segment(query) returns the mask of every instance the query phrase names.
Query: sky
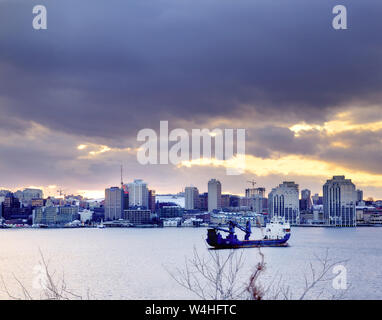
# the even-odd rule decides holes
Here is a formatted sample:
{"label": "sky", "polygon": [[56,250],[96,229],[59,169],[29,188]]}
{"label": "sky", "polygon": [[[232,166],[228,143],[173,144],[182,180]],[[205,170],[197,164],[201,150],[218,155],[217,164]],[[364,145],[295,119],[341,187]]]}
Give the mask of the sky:
{"label": "sky", "polygon": [[[364,191],[365,196],[382,199],[382,134],[382,2],[377,0],[315,0],[143,0],[0,0],[0,146],[0,187],[14,190],[31,186],[43,188],[46,194],[55,195],[58,189],[91,197],[102,197],[105,188],[120,184],[120,164],[124,166],[124,182],[142,178],[158,193],[176,193],[191,184],[206,192],[209,178],[218,178],[222,183],[223,193],[243,194],[252,179],[269,191],[283,181],[293,181],[315,193],[321,193],[323,183],[334,175],[345,175]],[[148,127],[159,133],[160,120],[168,121],[170,128],[183,128],[189,131],[195,128],[246,128],[246,171],[242,175],[228,176],[222,163],[191,162],[186,165],[141,165],[137,160],[137,150],[143,143],[136,140],[138,131]],[[332,8],[338,4],[345,5],[348,13],[348,30],[334,30]],[[33,6],[42,4],[47,8],[47,30],[32,29]]]}

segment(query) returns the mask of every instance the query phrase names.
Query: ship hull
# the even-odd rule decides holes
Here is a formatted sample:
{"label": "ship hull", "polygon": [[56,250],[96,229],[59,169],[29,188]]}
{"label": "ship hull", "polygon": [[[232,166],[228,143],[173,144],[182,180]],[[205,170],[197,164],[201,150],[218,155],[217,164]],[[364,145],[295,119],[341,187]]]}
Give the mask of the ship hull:
{"label": "ship hull", "polygon": [[231,249],[242,248],[265,247],[284,247],[288,246],[287,242],[290,237],[289,233],[285,235],[283,239],[272,239],[250,240],[240,240],[236,238],[229,239],[225,239],[217,236],[217,235],[214,229],[210,229],[208,233],[208,237],[206,240],[209,245],[217,249]]}

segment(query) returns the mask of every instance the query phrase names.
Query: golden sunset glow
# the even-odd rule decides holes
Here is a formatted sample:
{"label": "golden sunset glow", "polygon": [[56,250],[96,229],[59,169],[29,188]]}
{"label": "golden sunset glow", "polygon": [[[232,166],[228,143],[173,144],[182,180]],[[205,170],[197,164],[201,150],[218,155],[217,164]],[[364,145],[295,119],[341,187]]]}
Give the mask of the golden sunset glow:
{"label": "golden sunset glow", "polygon": [[[291,155],[279,158],[267,159],[247,155],[245,162],[245,172],[251,174],[264,177],[271,175],[296,176],[317,177],[324,180],[336,175],[344,175],[352,179],[358,186],[365,186],[382,187],[382,175],[371,174],[365,171],[353,170],[331,163],[313,159],[301,156]],[[182,162],[179,166],[189,167],[198,166],[220,166],[226,168],[231,168],[241,162],[237,160],[238,159],[225,161],[213,159],[199,159]]]}
{"label": "golden sunset glow", "polygon": [[321,125],[316,125],[304,123],[299,123],[289,127],[290,130],[294,132],[296,136],[299,136],[302,131],[307,131],[316,130],[324,132],[324,130],[327,134],[332,135],[348,131],[377,131],[382,129],[382,121],[369,122],[365,123],[353,123],[354,119],[349,119],[343,115],[339,114],[335,118],[334,120],[326,122]]}

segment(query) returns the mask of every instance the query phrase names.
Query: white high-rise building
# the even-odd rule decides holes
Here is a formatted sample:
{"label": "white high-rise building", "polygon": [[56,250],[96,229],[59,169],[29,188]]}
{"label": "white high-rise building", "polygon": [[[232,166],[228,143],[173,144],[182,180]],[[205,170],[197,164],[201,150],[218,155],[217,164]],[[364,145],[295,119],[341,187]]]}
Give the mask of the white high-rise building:
{"label": "white high-rise building", "polygon": [[275,216],[283,218],[291,224],[299,224],[299,186],[293,182],[284,182],[275,188],[269,193],[268,197],[269,209],[271,218]]}
{"label": "white high-rise building", "polygon": [[208,211],[210,212],[216,209],[221,209],[221,182],[215,179],[211,179],[208,183]]}
{"label": "white high-rise building", "polygon": [[128,183],[129,201],[129,206],[132,207],[136,206],[148,208],[148,203],[149,193],[147,183],[140,179],[135,179],[133,183]]}
{"label": "white high-rise building", "polygon": [[355,186],[350,179],[345,179],[345,176],[333,176],[333,179],[329,180],[324,184],[323,189],[324,216],[326,223],[332,226],[349,226],[351,227],[356,226],[356,210],[357,194]]}
{"label": "white high-rise building", "polygon": [[191,210],[199,208],[199,192],[197,188],[192,186],[185,188],[185,209],[187,210]]}

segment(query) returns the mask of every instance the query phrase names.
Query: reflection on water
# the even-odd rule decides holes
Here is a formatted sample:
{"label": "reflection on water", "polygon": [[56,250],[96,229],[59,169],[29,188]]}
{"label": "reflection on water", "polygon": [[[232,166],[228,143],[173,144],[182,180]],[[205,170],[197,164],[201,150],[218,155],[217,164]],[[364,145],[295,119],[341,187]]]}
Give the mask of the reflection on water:
{"label": "reflection on water", "polygon": [[[165,269],[175,270],[177,267],[182,268],[186,257],[191,257],[194,247],[202,254],[206,254],[206,246],[204,240],[207,229],[181,228],[149,229],[82,229],[0,230],[0,272],[11,292],[20,292],[12,273],[33,292],[36,274],[35,270],[39,263],[39,248],[43,253],[51,269],[58,274],[64,274],[68,286],[74,291],[85,295],[88,289],[92,296],[99,299],[187,299],[196,298],[190,292],[176,284]],[[289,248],[262,248],[267,266],[265,281],[271,281],[275,275],[281,275],[286,283],[297,290],[303,287],[304,273],[308,273],[308,266],[315,254],[321,255],[329,248],[331,258],[337,260],[347,260],[348,279],[352,286],[346,297],[353,299],[382,299],[382,228],[349,228],[339,229],[317,228],[293,228]],[[245,271],[249,274],[259,259],[257,249],[242,249],[245,255]],[[0,298],[6,298],[5,292],[0,292]]]}

